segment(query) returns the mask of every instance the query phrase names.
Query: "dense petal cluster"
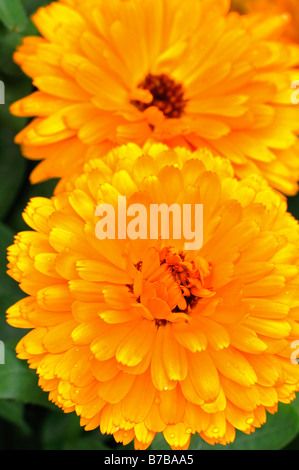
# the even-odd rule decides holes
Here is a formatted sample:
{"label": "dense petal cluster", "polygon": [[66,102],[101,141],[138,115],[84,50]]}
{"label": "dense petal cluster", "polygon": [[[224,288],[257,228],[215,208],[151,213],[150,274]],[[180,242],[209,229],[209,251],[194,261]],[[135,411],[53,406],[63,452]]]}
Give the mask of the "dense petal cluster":
{"label": "dense petal cluster", "polygon": [[299,19],[298,0],[231,0],[231,10],[239,12],[243,14],[253,13],[254,14],[262,14],[264,17],[270,15],[276,15],[280,13],[290,15],[290,20],[289,24],[284,33],[284,36],[292,41],[299,42],[299,33],[298,29],[299,23]]}
{"label": "dense petal cluster", "polygon": [[31,159],[42,160],[30,177],[34,183],[52,177],[63,178],[59,187],[63,189],[65,179],[82,170],[86,161],[103,155],[114,146],[134,142],[141,146],[150,138],[173,147],[180,145],[192,150],[206,146],[213,154],[224,156],[232,162],[236,176],[242,178],[255,172],[264,176],[273,186],[286,194],[294,194],[298,191],[299,167],[297,134],[299,130],[299,108],[291,103],[291,82],[297,78],[295,68],[299,62],[298,45],[279,40],[288,22],[286,15],[278,15],[269,20],[242,16],[236,13],[229,13],[229,2],[225,0],[89,0],[59,0],[37,11],[32,18],[42,37],[26,37],[13,57],[27,75],[31,76],[37,91],[12,105],[11,111],[14,115],[33,117],[29,125],[17,135],[16,140],[22,147],[24,155]]}
{"label": "dense petal cluster", "polygon": [[[299,229],[297,221],[286,211],[286,202],[256,174],[238,182],[227,159],[212,156],[207,150],[172,149],[162,144],[148,144],[143,148],[131,143],[112,150],[101,159],[93,160],[86,164],[82,175],[69,181],[66,190],[50,198],[32,198],[23,214],[31,230],[19,233],[8,253],[8,272],[18,283],[27,296],[8,310],[7,320],[13,327],[31,329],[17,345],[17,355],[37,371],[40,387],[49,393],[49,399],[66,412],[77,412],[86,431],[100,427],[101,432],[113,434],[117,442],[126,444],[134,439],[136,449],[147,449],[156,434],[162,432],[173,449],[187,448],[192,434],[198,433],[209,443],[228,443],[234,440],[236,429],[249,434],[266,422],[266,412],[275,413],[279,402],[290,403],[299,387],[299,366],[291,361],[292,343],[299,335],[299,284],[298,265]],[[115,238],[99,239],[95,233],[99,217],[96,213],[97,205],[105,203],[116,209],[120,196],[126,196],[127,204],[138,203],[149,209],[150,204],[203,204],[203,245],[199,250],[186,251],[183,239],[173,237]]]}

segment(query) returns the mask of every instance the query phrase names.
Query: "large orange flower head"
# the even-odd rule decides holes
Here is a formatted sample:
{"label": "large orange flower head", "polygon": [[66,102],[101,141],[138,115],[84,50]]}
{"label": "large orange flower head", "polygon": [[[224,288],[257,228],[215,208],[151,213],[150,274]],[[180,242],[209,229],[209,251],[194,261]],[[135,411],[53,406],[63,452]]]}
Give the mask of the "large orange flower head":
{"label": "large orange flower head", "polygon": [[[99,427],[102,433],[114,434],[116,441],[126,444],[134,439],[136,449],[147,449],[156,434],[162,432],[172,449],[187,448],[192,434],[198,433],[209,443],[228,443],[234,440],[236,429],[249,434],[266,421],[266,412],[275,413],[279,402],[290,403],[299,387],[299,367],[292,358],[292,344],[299,335],[299,283],[298,266],[299,224],[286,210],[286,202],[256,174],[238,182],[227,159],[213,156],[206,150],[171,149],[163,144],[147,144],[144,149],[132,143],[112,150],[103,158],[87,162],[83,175],[69,182],[67,191],[48,198],[33,198],[24,212],[24,219],[33,230],[19,233],[9,251],[8,272],[28,295],[8,310],[8,323],[14,327],[31,329],[17,345],[17,355],[37,371],[40,386],[49,393],[49,399],[66,412],[75,411],[81,418],[81,424],[87,431]],[[191,239],[185,229],[200,233],[194,214],[195,209],[203,207],[202,240],[198,247],[186,245]],[[179,207],[181,214],[194,215],[183,219],[184,234],[178,237],[179,224],[170,223]],[[151,210],[168,208],[169,217],[154,225]],[[126,217],[119,201],[126,202]],[[115,235],[109,224],[115,220]],[[115,211],[114,220],[109,207]]]}
{"label": "large orange flower head", "polygon": [[291,20],[284,34],[288,38],[293,41],[299,42],[299,33],[298,29],[299,25],[299,17],[298,0],[232,0],[231,5],[231,9],[235,11],[242,13],[249,13],[267,15],[273,15],[280,13],[285,13],[289,14]]}
{"label": "large orange flower head", "polygon": [[33,19],[42,37],[26,37],[14,56],[15,60],[32,79],[37,91],[14,104],[11,109],[15,115],[34,117],[28,126],[17,135],[16,139],[27,157],[43,161],[32,174],[32,181],[37,182],[51,177],[66,178],[81,170],[85,161],[102,155],[113,146],[133,142],[143,146],[148,137],[171,146],[184,146],[192,150],[206,146],[215,154],[229,158],[238,177],[242,178],[254,172],[264,175],[273,186],[286,194],[293,194],[298,191],[299,161],[297,133],[299,129],[299,108],[291,103],[291,82],[298,78],[294,68],[299,64],[299,50],[297,45],[284,43],[280,38],[288,22],[286,15],[279,15],[268,20],[247,18],[236,13],[228,13],[229,2],[225,0],[60,0],[38,10]]}

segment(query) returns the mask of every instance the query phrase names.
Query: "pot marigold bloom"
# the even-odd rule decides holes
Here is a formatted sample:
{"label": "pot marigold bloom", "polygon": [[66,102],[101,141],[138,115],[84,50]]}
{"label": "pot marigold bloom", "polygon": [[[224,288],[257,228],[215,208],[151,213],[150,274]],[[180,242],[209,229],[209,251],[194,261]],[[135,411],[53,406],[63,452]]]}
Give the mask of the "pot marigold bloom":
{"label": "pot marigold bloom", "polygon": [[[279,402],[290,403],[299,387],[299,366],[291,361],[293,341],[299,337],[298,223],[286,210],[286,202],[257,175],[238,181],[228,160],[221,157],[214,157],[206,150],[171,149],[163,144],[148,144],[143,149],[132,143],[113,150],[103,158],[88,162],[82,175],[69,181],[67,191],[48,198],[32,198],[24,213],[24,219],[33,230],[19,233],[8,253],[8,272],[28,296],[8,309],[7,322],[14,327],[32,329],[17,344],[17,355],[37,371],[40,386],[49,394],[49,399],[66,412],[77,412],[86,431],[100,427],[101,432],[113,434],[117,442],[127,443],[134,439],[136,449],[147,449],[156,434],[162,432],[173,449],[188,449],[191,435],[197,433],[210,444],[233,442],[236,429],[249,434],[266,421],[266,412],[275,413]],[[156,204],[168,207],[203,204],[203,244],[199,250],[185,250],[184,237],[163,236],[160,225],[158,237],[141,237],[135,220],[135,236],[98,237],[95,230],[99,221],[96,208],[104,203],[116,209],[120,197],[125,197],[129,205],[140,204],[147,209]],[[128,217],[127,229],[134,219]]]}
{"label": "pot marigold bloom", "polygon": [[299,167],[298,149],[299,109],[291,103],[291,83],[298,78],[295,69],[299,62],[298,45],[285,43],[279,39],[287,23],[286,15],[279,15],[268,21],[261,20],[253,22],[244,16],[228,12],[229,2],[225,0],[111,0],[61,0],[38,10],[32,18],[42,37],[26,37],[14,55],[15,61],[33,80],[36,91],[11,106],[13,115],[35,117],[16,137],[16,142],[21,145],[24,155],[32,159],[43,160],[32,173],[31,180],[37,182],[51,177],[66,178],[82,170],[85,162],[103,155],[114,146],[133,142],[142,146],[149,138],[173,147],[182,146],[193,150],[206,147],[214,154],[230,158],[239,179],[255,172],[264,176],[273,186],[286,194],[294,194],[298,191]]}
{"label": "pot marigold bloom", "polygon": [[263,16],[268,15],[276,15],[280,13],[285,13],[290,15],[290,22],[284,34],[286,38],[299,43],[299,35],[298,30],[299,22],[298,0],[232,0],[231,5],[232,11],[236,11],[245,14],[243,13],[263,14]]}

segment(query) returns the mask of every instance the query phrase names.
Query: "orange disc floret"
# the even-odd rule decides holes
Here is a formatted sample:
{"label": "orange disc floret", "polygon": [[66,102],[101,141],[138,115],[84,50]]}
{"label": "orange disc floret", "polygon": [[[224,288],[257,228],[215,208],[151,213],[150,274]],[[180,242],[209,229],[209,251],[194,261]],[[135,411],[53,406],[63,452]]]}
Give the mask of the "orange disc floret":
{"label": "orange disc floret", "polygon": [[[66,412],[77,412],[86,430],[99,428],[102,433],[113,434],[117,442],[126,444],[134,439],[135,449],[147,449],[157,432],[162,434],[173,449],[188,449],[191,435],[197,433],[210,444],[233,442],[236,429],[248,434],[265,423],[267,412],[274,413],[279,402],[290,403],[299,387],[299,366],[292,361],[292,342],[299,338],[298,222],[286,211],[286,202],[257,175],[238,181],[228,160],[213,156],[205,150],[172,149],[162,144],[147,144],[143,149],[132,143],[110,151],[105,157],[87,163],[82,175],[69,181],[67,191],[50,198],[32,198],[24,213],[24,219],[32,230],[19,233],[8,251],[8,272],[18,283],[27,296],[7,310],[7,322],[14,327],[31,329],[16,346],[17,356],[38,372],[40,388],[49,393],[49,399]],[[104,203],[117,210],[119,197],[125,197],[129,208],[136,204],[148,210],[154,205],[203,205],[203,243],[199,249],[187,250],[184,237],[162,236],[161,226],[157,237],[139,237],[144,217],[135,226],[135,236],[98,237],[97,228],[100,219],[97,207]],[[126,228],[134,219],[128,217]]]}
{"label": "orange disc floret", "polygon": [[32,173],[31,180],[36,182],[53,177],[63,178],[58,190],[63,189],[65,181],[73,174],[82,170],[85,162],[103,155],[114,146],[132,142],[142,146],[150,138],[174,147],[179,145],[193,150],[207,146],[213,154],[227,157],[233,165],[236,176],[241,179],[255,172],[264,176],[273,186],[286,194],[294,194],[298,192],[299,169],[298,146],[299,108],[291,103],[291,83],[298,78],[299,46],[280,39],[288,23],[286,15],[279,14],[269,19],[247,17],[228,12],[230,3],[225,0],[125,0],[60,0],[40,9],[32,18],[42,36],[25,38],[14,54],[14,61],[32,78],[36,91],[12,105],[11,112],[15,115],[35,118],[16,137],[16,142],[21,145],[24,155],[35,160],[43,160]]}

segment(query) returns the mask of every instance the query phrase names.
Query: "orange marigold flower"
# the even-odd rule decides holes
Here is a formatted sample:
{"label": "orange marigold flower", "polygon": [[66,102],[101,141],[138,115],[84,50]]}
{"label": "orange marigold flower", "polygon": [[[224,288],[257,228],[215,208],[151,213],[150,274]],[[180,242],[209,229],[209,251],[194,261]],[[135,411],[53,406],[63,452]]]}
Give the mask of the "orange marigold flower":
{"label": "orange marigold flower", "polygon": [[[136,449],[147,449],[156,434],[162,432],[173,449],[188,449],[191,435],[197,433],[209,443],[228,443],[234,440],[236,429],[249,434],[266,421],[266,412],[276,413],[278,402],[290,403],[299,387],[299,366],[292,362],[292,342],[298,338],[299,328],[298,222],[286,211],[286,202],[256,174],[238,182],[227,159],[212,156],[207,150],[172,149],[162,144],[148,144],[143,149],[132,143],[111,151],[102,159],[93,160],[86,164],[84,174],[68,182],[68,190],[49,199],[33,197],[24,213],[24,219],[33,230],[19,233],[8,253],[8,272],[28,295],[8,310],[7,322],[14,327],[31,329],[17,345],[17,355],[37,371],[40,387],[49,393],[49,399],[66,412],[75,411],[81,418],[81,424],[87,431],[99,427],[102,433],[113,434],[117,442],[127,443],[134,439]],[[99,239],[95,233],[99,218],[95,211],[99,204],[105,203],[116,209],[120,197],[125,197],[128,205],[139,204],[148,209],[150,204],[183,205],[203,204],[203,246],[196,250],[186,250],[184,241],[170,232],[169,237],[152,237],[137,238],[125,236]],[[119,224],[118,228],[128,227],[133,218],[128,217],[127,225]]]}
{"label": "orange marigold flower", "polygon": [[237,11],[241,13],[255,13],[266,15],[273,15],[281,13],[285,13],[290,15],[290,22],[284,34],[286,38],[288,38],[293,41],[299,42],[299,17],[298,0],[231,0],[231,11]]}
{"label": "orange marigold flower", "polygon": [[16,137],[16,142],[21,144],[24,154],[29,158],[43,161],[33,172],[31,179],[36,182],[52,177],[67,178],[83,168],[84,162],[104,154],[113,146],[133,142],[142,146],[150,138],[171,146],[183,146],[193,150],[207,146],[214,154],[229,157],[238,178],[242,178],[254,172],[264,175],[273,186],[286,194],[294,194],[298,191],[299,167],[298,148],[299,108],[291,103],[291,84],[297,77],[295,69],[299,62],[299,50],[296,44],[287,44],[279,39],[288,21],[283,14],[266,21],[260,19],[255,22],[235,13],[228,13],[229,2],[225,0],[110,0],[59,0],[37,11],[32,18],[42,37],[26,37],[14,55],[15,60],[32,79],[37,91],[12,105],[11,110],[14,115],[35,117]]}

